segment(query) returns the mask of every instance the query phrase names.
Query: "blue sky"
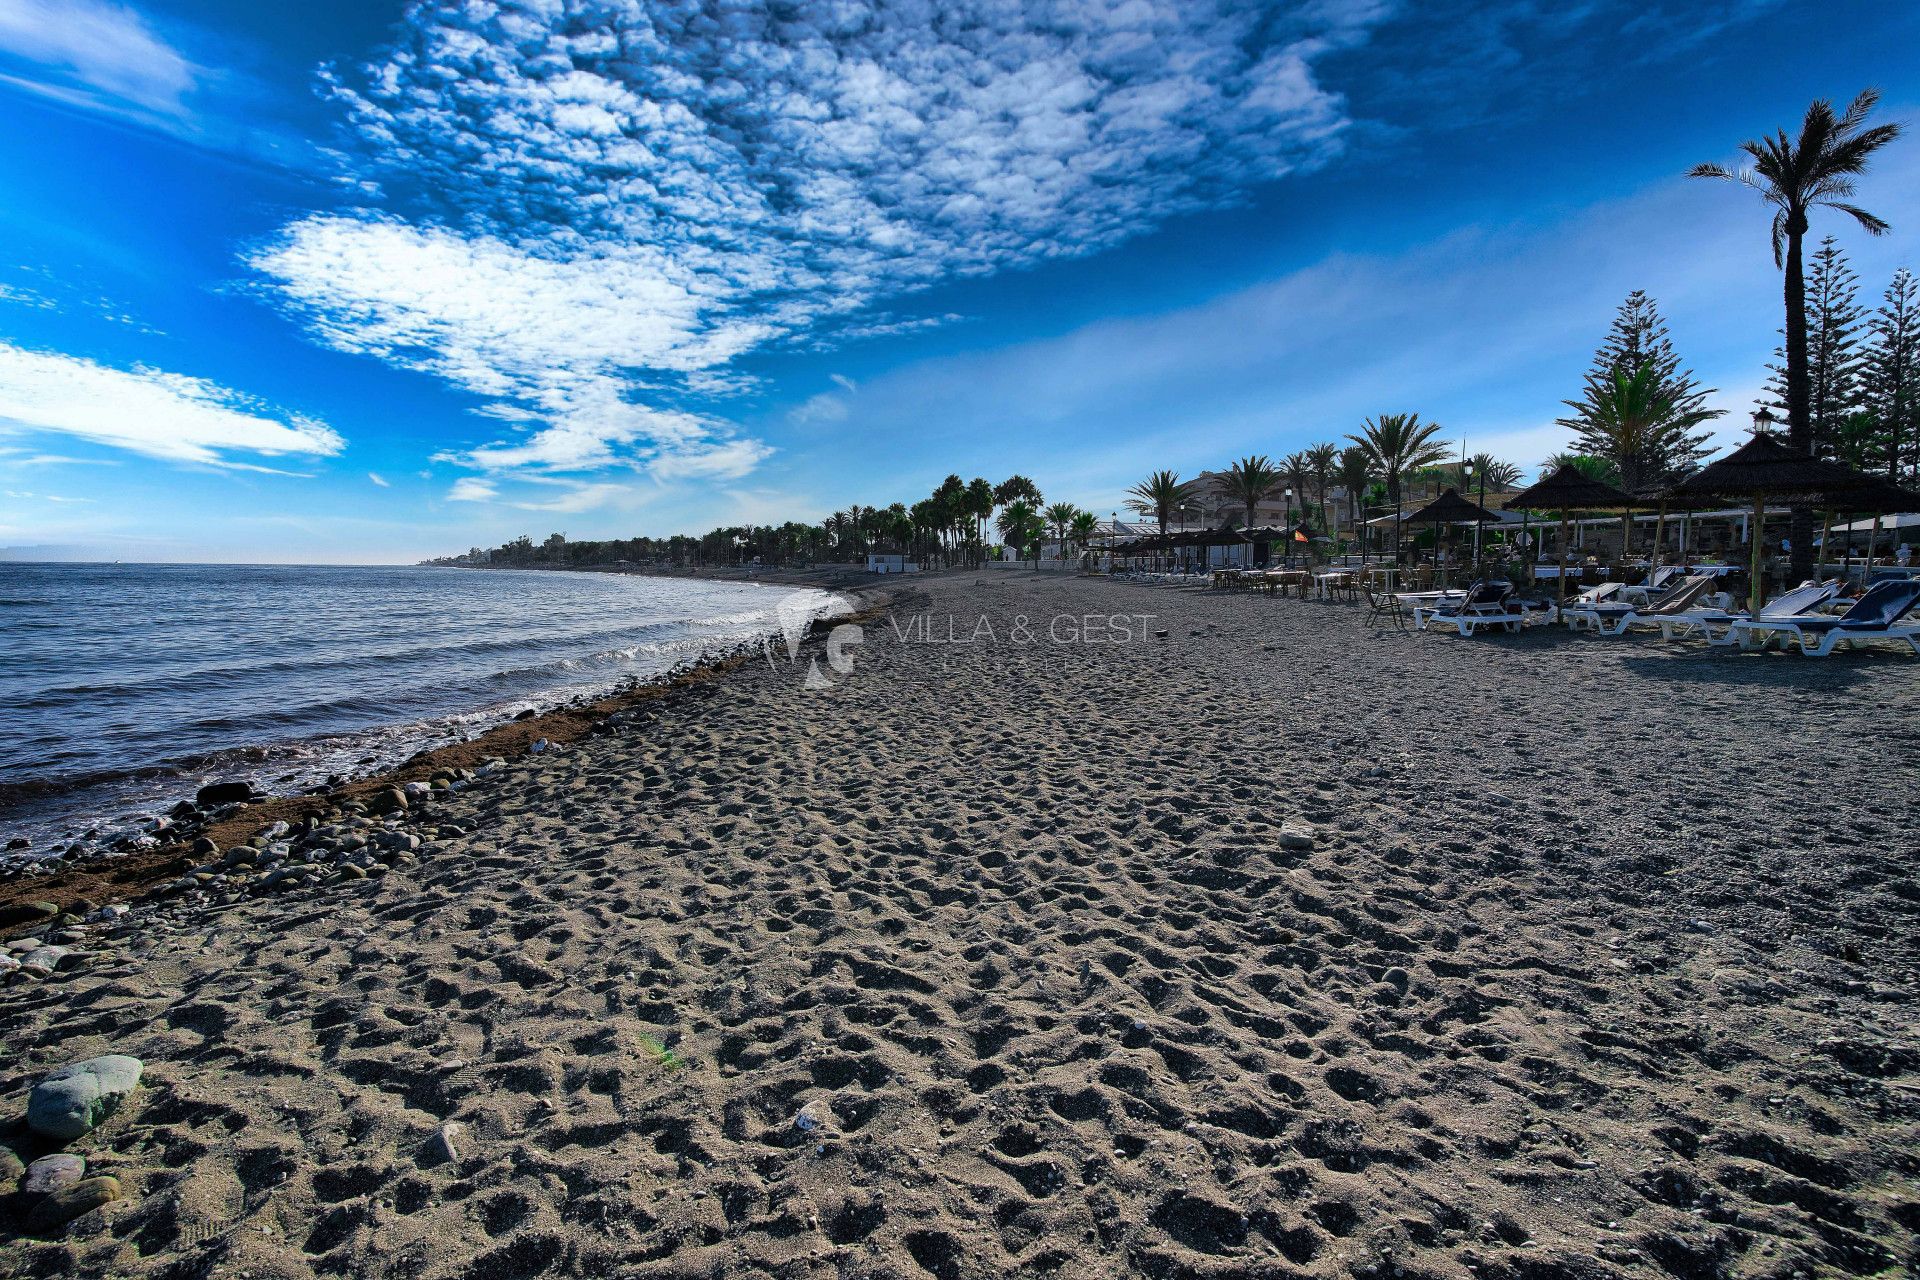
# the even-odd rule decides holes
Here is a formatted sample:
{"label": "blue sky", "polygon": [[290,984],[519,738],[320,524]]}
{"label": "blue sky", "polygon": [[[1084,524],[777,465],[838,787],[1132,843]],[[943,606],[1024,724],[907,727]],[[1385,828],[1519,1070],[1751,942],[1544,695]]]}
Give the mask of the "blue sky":
{"label": "blue sky", "polygon": [[[1196,470],[1346,435],[1369,413],[1416,410],[1468,444],[1530,466],[1566,442],[1551,423],[1628,290],[1654,293],[1683,355],[1742,425],[1776,342],[1780,308],[1762,207],[1747,191],[1679,178],[1692,162],[1733,159],[1738,140],[1797,120],[1809,100],[1880,87],[1886,115],[1920,124],[1920,8],[1880,0],[1452,3],[1352,0],[1246,6],[1143,0],[857,4],[674,6],[637,0],[263,5],[235,0],[0,0],[0,557],[397,562],[559,529],[577,538],[691,531],[921,497],[947,473],[1034,476],[1048,495],[1105,512],[1149,469]],[[1920,254],[1920,133],[1888,150],[1860,194],[1896,231],[1877,241],[1829,216],[1870,296]]]}

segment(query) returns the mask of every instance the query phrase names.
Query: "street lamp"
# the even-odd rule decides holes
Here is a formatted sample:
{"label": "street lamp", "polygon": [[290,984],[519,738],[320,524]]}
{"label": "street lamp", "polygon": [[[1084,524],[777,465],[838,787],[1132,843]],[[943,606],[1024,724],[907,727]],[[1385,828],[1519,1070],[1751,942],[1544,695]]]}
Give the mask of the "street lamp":
{"label": "street lamp", "polygon": [[[1291,530],[1293,523],[1293,511],[1292,504],[1294,493],[1293,489],[1290,485],[1285,487],[1284,494],[1286,516],[1285,523],[1288,530],[1286,537],[1286,564],[1291,568],[1292,552],[1292,543]],[[1251,543],[1248,554],[1251,555]]]}
{"label": "street lamp", "polygon": [[[1463,461],[1462,468],[1463,483],[1471,490],[1475,469],[1474,463],[1470,460]],[[1476,567],[1481,555],[1481,531],[1480,520],[1477,514],[1474,544],[1474,551]],[[1480,488],[1480,495],[1483,502],[1485,483],[1484,472],[1482,472]]]}
{"label": "street lamp", "polygon": [[1772,426],[1777,420],[1767,405],[1762,405],[1752,413],[1753,429],[1756,435],[1769,432]]}

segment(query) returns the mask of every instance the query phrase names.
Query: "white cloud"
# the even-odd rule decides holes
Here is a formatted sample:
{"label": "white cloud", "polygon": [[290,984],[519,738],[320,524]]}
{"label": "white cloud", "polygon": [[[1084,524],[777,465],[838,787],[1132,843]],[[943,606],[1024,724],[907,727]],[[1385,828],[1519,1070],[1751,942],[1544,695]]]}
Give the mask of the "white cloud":
{"label": "white cloud", "polygon": [[376,487],[389,488],[391,483],[377,473],[369,472],[368,478]]}
{"label": "white cloud", "polygon": [[476,477],[463,477],[455,481],[447,496],[449,501],[485,502],[495,500],[498,496],[498,487],[490,481]]}
{"label": "white cloud", "polygon": [[7,76],[8,83],[59,100],[126,113],[181,117],[186,111],[183,99],[196,86],[197,68],[155,32],[133,8],[98,0],[0,0],[0,49],[29,61],[57,78],[50,81]]}
{"label": "white cloud", "polygon": [[[1342,102],[1315,79],[1314,59],[1363,35],[1382,6],[1314,3],[1284,17],[1162,0],[961,0],[943,5],[746,7],[698,19],[650,0],[572,0],[554,4],[416,5],[380,61],[330,82],[358,137],[354,177],[371,193],[393,178],[389,210],[302,218],[248,260],[327,345],[429,373],[488,399],[491,417],[524,423],[527,434],[448,456],[487,473],[548,473],[639,465],[659,479],[740,474],[768,450],[681,406],[684,398],[749,388],[728,362],[771,342],[896,333],[957,318],[865,316],[869,303],[959,275],[976,275],[1107,248],[1181,213],[1235,201],[1246,186],[1326,161],[1347,124]],[[831,395],[802,413],[833,415]]]}
{"label": "white cloud", "polygon": [[845,400],[840,396],[823,392],[810,397],[788,412],[788,420],[797,425],[804,425],[823,422],[836,422],[845,420],[849,411]]}
{"label": "white cloud", "polygon": [[250,470],[272,470],[230,458],[230,453],[325,456],[339,453],[346,443],[334,430],[317,420],[278,412],[237,392],[205,380],[138,365],[125,371],[66,354],[29,351],[0,341],[0,432],[58,433],[164,460]]}

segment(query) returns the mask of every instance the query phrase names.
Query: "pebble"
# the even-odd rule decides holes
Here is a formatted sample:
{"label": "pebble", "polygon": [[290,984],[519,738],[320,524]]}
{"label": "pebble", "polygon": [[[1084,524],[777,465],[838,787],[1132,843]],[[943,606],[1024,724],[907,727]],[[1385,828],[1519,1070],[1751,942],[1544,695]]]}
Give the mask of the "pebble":
{"label": "pebble", "polygon": [[436,1134],[436,1142],[445,1160],[451,1163],[457,1163],[460,1158],[458,1142],[464,1135],[464,1125],[456,1121],[450,1121],[441,1125]]}
{"label": "pebble", "polygon": [[36,1133],[66,1143],[83,1136],[113,1113],[138,1084],[144,1068],[141,1060],[123,1055],[103,1055],[59,1069],[41,1080],[30,1093],[27,1111],[27,1123]]}
{"label": "pebble", "polygon": [[37,1202],[27,1217],[30,1230],[44,1233],[61,1227],[86,1213],[123,1198],[118,1180],[111,1176],[98,1176],[79,1181],[55,1191]]}
{"label": "pebble", "polygon": [[84,1158],[68,1153],[57,1153],[38,1158],[28,1165],[20,1184],[20,1190],[29,1195],[46,1195],[81,1181],[85,1171]]}
{"label": "pebble", "polygon": [[1312,849],[1315,844],[1315,837],[1311,829],[1299,822],[1288,822],[1283,824],[1277,839],[1281,848],[1291,850],[1303,850]]}

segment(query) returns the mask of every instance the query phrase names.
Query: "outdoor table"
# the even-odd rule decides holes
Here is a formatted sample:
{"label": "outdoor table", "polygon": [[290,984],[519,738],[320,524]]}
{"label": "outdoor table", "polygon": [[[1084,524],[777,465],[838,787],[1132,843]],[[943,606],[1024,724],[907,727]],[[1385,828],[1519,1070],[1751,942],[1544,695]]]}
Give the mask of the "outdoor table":
{"label": "outdoor table", "polygon": [[1314,575],[1314,581],[1319,594],[1324,599],[1330,599],[1336,590],[1352,590],[1355,586],[1354,573],[1350,570],[1337,570]]}

